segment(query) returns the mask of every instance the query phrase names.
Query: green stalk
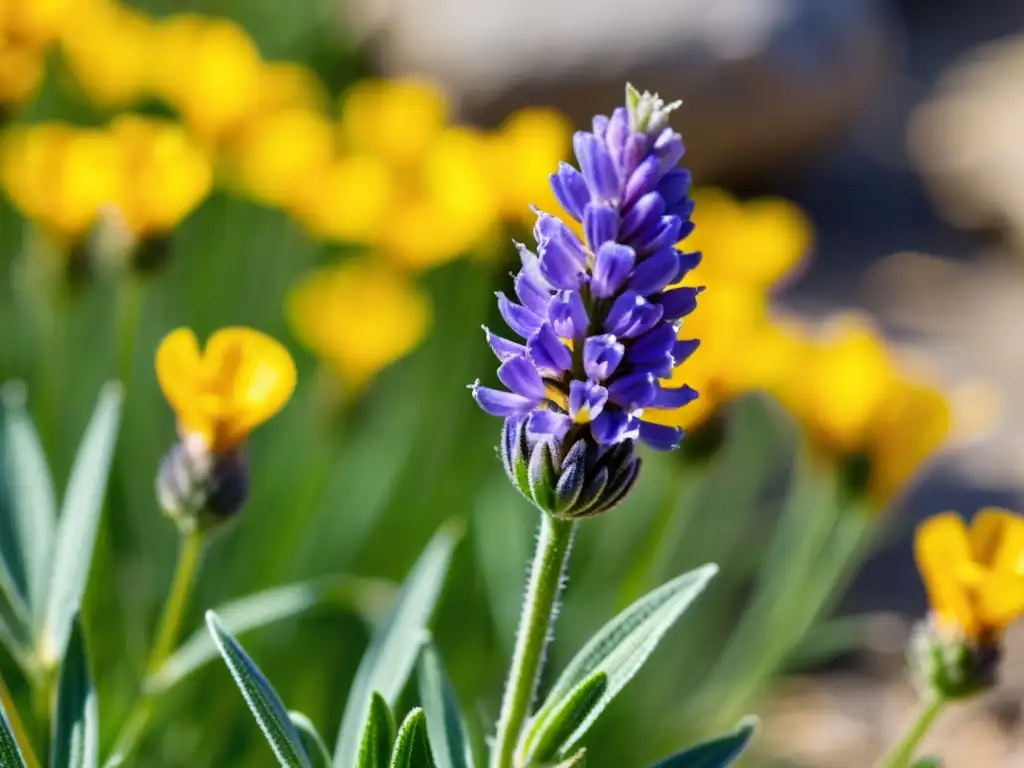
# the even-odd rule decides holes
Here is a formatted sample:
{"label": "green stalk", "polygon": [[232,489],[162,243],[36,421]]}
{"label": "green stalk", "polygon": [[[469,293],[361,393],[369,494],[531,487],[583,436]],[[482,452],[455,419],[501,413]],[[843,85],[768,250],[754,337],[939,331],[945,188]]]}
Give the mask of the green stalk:
{"label": "green stalk", "polygon": [[923,702],[917,717],[905,733],[902,739],[894,746],[880,764],[885,768],[909,768],[913,760],[915,753],[939,715],[944,709],[949,700],[941,696],[933,694]]}
{"label": "green stalk", "polygon": [[[178,559],[172,585],[163,609],[162,616],[146,669],[146,679],[155,674],[174,650],[195,581],[198,573],[205,541],[203,533],[197,529],[183,534],[181,538]],[[123,761],[135,749],[144,733],[154,708],[154,696],[144,690],[129,714],[115,744],[111,759],[119,758]]]}
{"label": "green stalk", "polygon": [[574,522],[559,520],[542,513],[541,525],[534,559],[529,578],[511,666],[497,727],[497,733],[491,757],[490,768],[512,768],[515,749],[534,698],[542,667],[546,648],[557,611],[557,603],[568,561],[575,526]]}
{"label": "green stalk", "polygon": [[7,717],[13,736],[21,751],[28,768],[40,768],[40,762],[33,749],[25,727],[20,718],[9,690],[1,675],[0,678],[0,702]]}

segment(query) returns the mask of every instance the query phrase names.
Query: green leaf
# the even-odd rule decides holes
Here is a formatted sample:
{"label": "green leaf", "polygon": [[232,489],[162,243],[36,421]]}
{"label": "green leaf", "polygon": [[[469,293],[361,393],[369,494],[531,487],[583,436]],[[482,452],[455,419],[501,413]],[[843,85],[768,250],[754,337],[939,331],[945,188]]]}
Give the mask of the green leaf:
{"label": "green leaf", "polygon": [[283,704],[266,678],[233,637],[224,628],[213,611],[207,611],[206,618],[208,628],[235,681],[271,747],[280,764],[286,768],[312,768],[302,746],[300,736],[293,725]]}
{"label": "green leaf", "polygon": [[[213,609],[219,618],[224,628],[237,638],[243,634],[281,620],[294,617],[318,606],[328,604],[355,611],[368,621],[377,620],[383,612],[382,608],[392,599],[395,591],[394,585],[389,581],[343,575],[289,584],[246,596]],[[166,691],[217,656],[218,651],[209,633],[200,629],[187,638],[156,672],[147,679],[144,685],[147,693],[156,694]]]}
{"label": "green leaf", "polygon": [[418,677],[420,698],[425,713],[431,751],[438,768],[473,768],[474,764],[471,746],[467,738],[465,723],[439,653],[432,642],[425,642],[422,648],[418,668]]}
{"label": "green leaf", "polygon": [[445,579],[453,550],[459,535],[451,525],[445,525],[435,534],[401,588],[389,613],[374,631],[368,648],[361,661],[345,708],[334,756],[334,768],[348,768],[354,764],[359,750],[359,742],[372,693],[377,690],[392,707],[402,691],[416,662],[426,629]]}
{"label": "green leaf", "polygon": [[0,767],[5,768],[26,768],[26,764],[19,747],[2,700],[0,700]]}
{"label": "green leaf", "polygon": [[519,762],[526,765],[555,759],[574,732],[581,726],[604,695],[608,686],[608,675],[602,670],[598,670],[581,682],[563,698],[553,701],[551,707],[540,710],[534,718],[520,750],[523,757]]}
{"label": "green leaf", "polygon": [[360,745],[358,760],[358,768],[387,768],[390,764],[392,749],[395,738],[396,727],[390,706],[379,693],[373,691],[368,714]]}
{"label": "green leaf", "polygon": [[120,422],[122,391],[120,384],[112,383],[105,386],[78,450],[67,487],[57,528],[53,554],[53,570],[50,577],[45,614],[38,644],[41,659],[46,665],[55,666],[63,656],[66,648],[73,618],[79,610],[87,582],[113,454]]}
{"label": "green leaf", "polygon": [[90,674],[88,656],[80,621],[76,615],[73,619],[68,645],[61,669],[58,686],[56,714],[54,723],[50,765],[54,768],[95,768],[99,763],[99,735],[97,698]]}
{"label": "green leaf", "polygon": [[940,759],[936,757],[929,756],[921,759],[912,764],[912,768],[942,768],[942,763]]}
{"label": "green leaf", "polygon": [[3,474],[0,484],[4,492],[0,502],[0,583],[14,610],[22,620],[37,618],[42,609],[48,579],[56,516],[56,503],[51,474],[39,438],[25,406],[25,394],[23,384],[8,384],[0,392],[0,400],[3,406],[3,428],[0,437],[0,458]]}
{"label": "green leaf", "polygon": [[732,733],[697,745],[657,763],[651,768],[726,768],[734,763],[749,744],[757,728],[757,718],[750,717],[743,720]]}
{"label": "green leaf", "polygon": [[437,768],[432,758],[429,744],[426,718],[423,709],[417,708],[409,713],[399,730],[391,762],[391,768]]}
{"label": "green leaf", "polygon": [[608,679],[607,688],[584,721],[562,746],[565,752],[578,742],[608,704],[640,669],[664,635],[704,589],[718,571],[717,565],[708,564],[682,575],[649,593],[632,604],[601,629],[574,658],[556,682],[541,709],[552,710],[560,706],[557,702],[568,696],[572,690],[598,670],[604,671]]}
{"label": "green leaf", "polygon": [[292,711],[287,714],[298,735],[304,751],[310,762],[311,768],[330,768],[331,760],[329,752],[322,738],[309,718],[300,712]]}
{"label": "green leaf", "polygon": [[581,749],[565,760],[557,764],[556,768],[583,768],[586,764],[586,748],[581,748]]}

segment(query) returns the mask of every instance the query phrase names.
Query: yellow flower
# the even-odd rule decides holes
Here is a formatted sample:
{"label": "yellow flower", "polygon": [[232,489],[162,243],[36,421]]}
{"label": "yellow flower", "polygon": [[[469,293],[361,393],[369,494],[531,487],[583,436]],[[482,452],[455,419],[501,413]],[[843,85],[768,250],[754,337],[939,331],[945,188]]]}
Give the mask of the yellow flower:
{"label": "yellow flower", "polygon": [[188,14],[182,14],[165,18],[158,24],[154,45],[154,89],[181,113],[186,123],[205,140],[217,143],[242,125],[258,104],[263,63],[256,45],[246,31],[231,21]]}
{"label": "yellow flower", "polygon": [[26,215],[54,234],[64,238],[73,238],[82,234],[93,225],[104,206],[117,199],[119,193],[118,148],[108,133],[98,129],[83,129],[61,123],[54,122],[16,128],[6,134],[0,150],[0,172],[7,192],[13,201]]}
{"label": "yellow flower", "polygon": [[41,45],[52,41],[57,35],[74,0],[0,0],[0,31],[12,38],[30,44]]}
{"label": "yellow flower", "polygon": [[1024,612],[1024,519],[1008,510],[987,507],[976,514],[969,528],[956,513],[939,514],[921,524],[915,535],[915,558],[927,591],[934,619],[943,631],[970,641],[989,643],[998,639],[1002,632]]}
{"label": "yellow flower", "polygon": [[438,85],[429,80],[411,79],[380,80],[371,79],[359,82],[346,93],[341,106],[340,129],[346,147],[354,153],[376,155],[397,166],[406,166],[419,162],[448,120],[448,103],[445,95]]}
{"label": "yellow flower", "polygon": [[35,45],[0,39],[0,104],[19,104],[29,99],[37,89],[43,77],[45,61],[45,50]]}
{"label": "yellow flower", "polygon": [[374,243],[381,239],[385,222],[390,221],[395,183],[391,170],[378,158],[367,156],[354,156],[336,160],[315,172],[296,191],[290,207],[293,213],[314,236],[330,241]]}
{"label": "yellow flower", "polygon": [[124,223],[132,234],[138,238],[166,232],[173,228],[205,198],[211,188],[212,172],[208,160],[181,126],[172,122],[126,114],[117,118],[110,126],[110,135],[116,143],[121,155],[121,174],[120,193],[114,202]]}
{"label": "yellow flower", "polygon": [[294,363],[287,349],[273,338],[250,328],[228,327],[213,333],[202,351],[194,332],[184,327],[171,332],[162,342],[156,354],[156,374],[163,392],[177,417],[179,431],[183,437],[199,438],[215,456],[230,451],[244,442],[251,431],[280,411],[289,400],[295,388],[297,375]]}
{"label": "yellow flower", "polygon": [[412,282],[377,259],[347,261],[338,266],[321,269],[307,276],[292,289],[287,301],[287,317],[295,335],[303,344],[334,368],[342,381],[351,391],[361,387],[386,366],[406,355],[421,342],[430,324],[431,314],[429,301]]}
{"label": "yellow flower", "polygon": [[126,5],[108,0],[77,0],[79,5],[64,27],[61,39],[61,46],[70,70],[88,97],[99,106],[107,108],[128,106],[140,100],[152,87],[156,30],[154,24],[148,17]]}
{"label": "yellow flower", "polygon": [[490,139],[492,156],[491,163],[493,178],[492,184],[497,193],[501,212],[504,218],[521,221],[531,228],[535,219],[531,205],[552,213],[559,209],[549,182],[549,176],[568,155],[572,132],[568,119],[557,111],[544,108],[525,108],[513,113]]}
{"label": "yellow flower", "polygon": [[312,70],[301,64],[290,62],[268,62],[263,65],[259,77],[257,111],[264,114],[279,110],[302,109],[326,113],[329,99],[325,85]]}

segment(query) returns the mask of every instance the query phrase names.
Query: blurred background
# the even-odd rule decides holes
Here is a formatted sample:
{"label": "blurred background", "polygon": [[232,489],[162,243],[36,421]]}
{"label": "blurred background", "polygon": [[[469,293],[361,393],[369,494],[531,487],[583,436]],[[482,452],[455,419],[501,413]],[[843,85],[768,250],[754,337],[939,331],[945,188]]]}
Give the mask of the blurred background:
{"label": "blurred background", "polygon": [[[1018,391],[1024,379],[1018,331],[1024,321],[1024,146],[1019,137],[1024,104],[1024,6],[1013,0],[683,0],[474,2],[467,0],[0,0],[0,381],[21,381],[60,485],[103,380],[127,382],[125,419],[85,613],[100,688],[104,740],[109,744],[131,702],[175,555],[175,532],[155,503],[152,478],[176,431],[153,374],[152,353],[166,332],[185,324],[204,337],[222,325],[250,324],[287,342],[300,362],[300,389],[286,410],[251,440],[252,499],[240,521],[212,543],[188,626],[198,627],[203,608],[276,584],[341,572],[399,580],[438,525],[455,516],[468,526],[434,629],[461,700],[483,725],[493,721],[517,616],[535,517],[506,481],[492,452],[499,425],[476,409],[464,386],[495,369],[479,326],[502,328],[492,291],[510,289],[514,239],[528,239],[533,205],[554,209],[546,177],[570,152],[572,131],[620,104],[625,81],[684,103],[676,118],[695,180],[697,233],[708,291],[693,323],[704,344],[690,369],[703,403],[688,419],[694,449],[651,460],[628,505],[582,529],[553,659],[560,664],[628,598],[703,560],[717,559],[732,577],[727,608],[675,631],[594,732],[595,765],[640,766],[723,725],[719,719],[756,709],[767,724],[751,766],[862,766],[891,741],[915,699],[901,672],[908,624],[926,610],[908,539],[915,520],[940,510],[1019,505],[1024,459]],[[752,597],[780,495],[750,490],[743,518],[714,496],[749,474],[779,485],[767,456],[793,451],[794,435],[807,435],[839,464],[854,456],[898,468],[868,491],[873,545],[856,573],[843,573],[805,634],[727,702],[691,701]],[[364,617],[322,606],[245,638],[246,646],[288,702],[309,714],[331,740],[366,637]],[[162,701],[138,765],[268,766],[272,758],[222,667],[211,665],[184,681]],[[1024,638],[1011,639],[1003,687],[953,716],[934,742],[954,766],[1021,765]],[[865,415],[881,380],[927,396],[928,408],[875,418]],[[779,332],[814,350],[813,362],[793,359]],[[18,697],[26,690],[9,658],[0,665]]]}

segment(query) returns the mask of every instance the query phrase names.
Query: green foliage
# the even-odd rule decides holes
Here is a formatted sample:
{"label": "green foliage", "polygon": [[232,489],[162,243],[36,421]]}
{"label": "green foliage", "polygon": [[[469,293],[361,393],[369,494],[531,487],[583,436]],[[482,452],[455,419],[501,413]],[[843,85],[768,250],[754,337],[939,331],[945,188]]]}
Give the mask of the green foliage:
{"label": "green foliage", "polygon": [[362,660],[346,705],[334,757],[336,768],[346,768],[354,763],[358,754],[360,737],[364,729],[364,720],[373,693],[378,691],[391,706],[402,691],[415,665],[428,623],[440,594],[459,533],[449,524],[436,533],[403,585],[390,612],[375,630],[369,646]]}
{"label": "green foliage", "polygon": [[209,611],[206,616],[207,624],[216,644],[245,700],[281,765],[285,768],[311,768],[311,763],[305,753],[302,740],[278,695],[259,669],[233,637],[224,628],[215,613]]}
{"label": "green foliage", "polygon": [[330,768],[331,762],[330,754],[322,738],[309,718],[302,713],[293,711],[288,713],[289,718],[297,733],[302,746],[312,768]]}
{"label": "green foliage", "polygon": [[391,768],[436,768],[431,753],[428,741],[426,716],[422,709],[416,708],[410,712],[400,727],[398,733],[391,762]]}
{"label": "green foliage", "polygon": [[97,697],[90,673],[88,656],[80,622],[75,615],[72,622],[72,628],[59,676],[50,763],[53,768],[96,768],[99,764],[99,721]]}
{"label": "green foliage", "polygon": [[380,694],[374,691],[371,695],[365,726],[362,734],[357,764],[358,768],[386,768],[390,765],[392,751],[396,734],[396,726],[390,706]]}
{"label": "green foliage", "polygon": [[739,724],[734,732],[718,738],[704,742],[659,762],[654,768],[726,768],[734,763],[748,746],[757,728],[757,719],[749,718]]}
{"label": "green foliage", "polygon": [[551,708],[539,712],[532,726],[524,732],[525,738],[520,749],[523,764],[553,760],[562,748],[587,719],[608,689],[608,673],[599,669],[582,681]]}
{"label": "green foliage", "polygon": [[26,765],[17,741],[13,733],[8,714],[1,699],[0,702],[0,765],[4,768],[25,768]]}
{"label": "green foliage", "polygon": [[418,683],[420,698],[426,719],[431,751],[438,768],[474,768],[473,756],[464,721],[441,658],[432,642],[426,641],[422,647],[418,665]]}

